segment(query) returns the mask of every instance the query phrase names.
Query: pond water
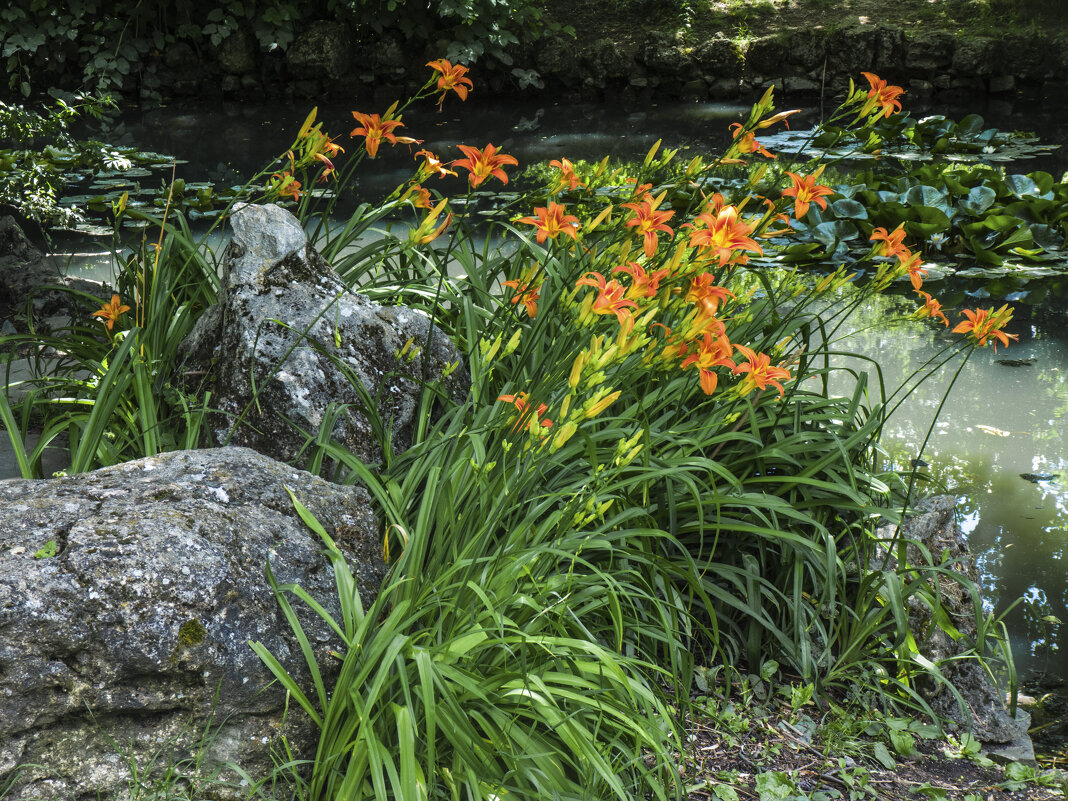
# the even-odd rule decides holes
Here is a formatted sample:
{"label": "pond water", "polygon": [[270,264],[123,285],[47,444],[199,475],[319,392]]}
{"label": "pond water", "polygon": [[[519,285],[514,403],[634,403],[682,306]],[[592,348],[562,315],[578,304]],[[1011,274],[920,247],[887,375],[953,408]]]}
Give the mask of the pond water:
{"label": "pond water", "polygon": [[[985,590],[998,611],[1023,598],[1007,618],[1021,672],[1046,670],[1068,676],[1068,320],[1066,299],[1051,298],[1044,309],[1020,308],[1011,330],[1021,341],[995,355],[990,347],[976,352],[956,382],[922,455],[926,472],[960,497],[963,524],[983,572]],[[405,133],[425,139],[425,146],[448,157],[456,143],[494,143],[526,164],[556,158],[640,157],[661,136],[665,145],[699,152],[720,147],[728,138],[727,125],[749,111],[741,105],[703,103],[628,109],[620,105],[574,106],[480,104],[473,95],[467,104],[447,102],[444,114],[426,110],[405,113]],[[220,104],[210,108],[175,105],[163,109],[125,112],[111,140],[178,156],[187,162],[176,167],[178,178],[236,183],[288,147],[309,106]],[[936,352],[950,339],[943,329],[917,323],[890,327],[885,321],[899,299],[890,297],[854,315],[847,346],[877,359],[891,388]],[[1062,145],[1061,152],[1009,166],[1010,171],[1046,170],[1059,178],[1068,165],[1068,105],[1060,102],[1021,101],[1020,105],[985,100],[967,106],[912,107],[914,116],[938,112],[957,119],[975,111],[999,128],[1037,130],[1044,142]],[[889,420],[885,442],[888,453],[902,465],[915,458],[953,374],[945,369],[918,389]],[[364,198],[384,195],[410,174],[412,162],[407,148],[385,149],[356,189]],[[318,118],[343,146],[354,123],[348,106],[320,106]],[[73,269],[110,270],[103,248],[94,256],[79,242],[80,258],[56,257]],[[17,475],[6,438],[0,442],[0,477]],[[1030,365],[1013,367],[998,363],[997,358],[1034,359]],[[812,122],[819,114],[810,109],[802,116]],[[1043,619],[1051,614],[1065,623],[1058,625]]]}
{"label": "pond water", "polygon": [[[889,418],[882,442],[889,458],[902,469],[921,459],[921,469],[932,481],[918,486],[921,495],[944,491],[957,495],[962,527],[978,563],[986,596],[998,613],[1022,599],[1006,618],[1018,667],[1025,676],[1030,671],[1065,674],[1068,663],[1068,421],[1068,318],[1063,314],[1036,313],[1020,308],[1009,330],[1020,337],[1009,349],[976,349],[954,383],[959,357],[935,371],[929,380],[919,385]],[[938,325],[916,321],[885,322],[913,303],[903,296],[885,296],[851,316],[840,346],[878,361],[888,393],[902,384],[916,369],[946,353],[959,338]],[[866,370],[874,382],[874,370],[858,360],[840,359],[842,365]],[[1059,626],[1041,619],[1051,614],[1066,623]]]}

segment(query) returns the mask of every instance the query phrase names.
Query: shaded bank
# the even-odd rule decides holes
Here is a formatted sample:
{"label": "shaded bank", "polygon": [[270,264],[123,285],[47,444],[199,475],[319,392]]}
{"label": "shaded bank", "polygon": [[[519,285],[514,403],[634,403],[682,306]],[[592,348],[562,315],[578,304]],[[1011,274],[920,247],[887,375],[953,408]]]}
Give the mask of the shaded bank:
{"label": "shaded bank", "polygon": [[914,96],[1053,91],[1068,68],[1068,28],[1058,14],[997,15],[989,8],[991,0],[941,0],[938,4],[906,0],[891,7],[866,0],[828,4],[811,0],[735,0],[707,3],[645,3],[640,0],[594,0],[568,5],[554,1],[545,5],[543,17],[504,52],[489,51],[477,61],[446,33],[427,38],[364,20],[309,16],[294,19],[279,42],[266,42],[250,20],[231,19],[226,24],[178,27],[150,47],[123,49],[122,59],[89,64],[76,37],[52,47],[21,45],[0,27],[0,39],[15,55],[38,92],[49,86],[71,89],[101,77],[106,87],[149,104],[190,96],[307,100],[327,97],[365,105],[388,103],[419,88],[427,74],[426,61],[446,55],[472,64],[477,91],[489,95],[548,97],[569,102],[605,100],[640,103],[670,99],[725,100],[749,95],[772,82],[788,93],[835,92],[860,71],[874,71],[907,87]]}

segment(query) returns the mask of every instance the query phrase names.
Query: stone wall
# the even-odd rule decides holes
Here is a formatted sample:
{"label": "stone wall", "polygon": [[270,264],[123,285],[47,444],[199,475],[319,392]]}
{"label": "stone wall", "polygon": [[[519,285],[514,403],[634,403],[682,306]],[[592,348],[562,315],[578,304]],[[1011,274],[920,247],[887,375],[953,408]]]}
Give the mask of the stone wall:
{"label": "stone wall", "polygon": [[[515,48],[513,65],[495,70],[481,63],[473,69],[477,91],[489,94],[542,94],[567,101],[612,99],[674,99],[719,100],[752,95],[753,91],[775,82],[786,92],[818,93],[822,87],[837,90],[862,71],[874,71],[918,94],[952,91],[1004,93],[1023,87],[1039,89],[1068,71],[1068,34],[1007,35],[999,38],[959,35],[947,31],[873,24],[790,30],[768,35],[732,39],[721,33],[699,41],[655,29],[626,42],[608,38],[580,41],[561,35],[548,37],[531,46]],[[441,52],[416,50],[389,36],[361,42],[347,26],[335,21],[309,20],[286,49],[262,49],[251,32],[238,29],[219,44],[194,52],[190,44],[181,41],[152,56],[130,73],[124,92],[147,101],[178,96],[285,97],[295,100],[343,98],[362,105],[404,97],[419,88],[427,76],[426,62],[442,56],[448,43],[439,42]],[[537,70],[543,83],[542,89],[519,86],[513,70]],[[58,84],[80,80],[80,65],[68,63],[69,76],[50,76]]]}

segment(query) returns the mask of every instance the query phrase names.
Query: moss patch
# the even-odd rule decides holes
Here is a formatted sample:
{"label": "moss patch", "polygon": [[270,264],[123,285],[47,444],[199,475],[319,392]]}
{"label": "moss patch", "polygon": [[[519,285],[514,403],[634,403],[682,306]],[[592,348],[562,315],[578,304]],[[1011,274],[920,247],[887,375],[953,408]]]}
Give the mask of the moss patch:
{"label": "moss patch", "polygon": [[179,651],[184,648],[198,645],[204,642],[206,635],[206,631],[200,622],[195,619],[190,619],[180,626],[178,632],[178,645],[176,650]]}

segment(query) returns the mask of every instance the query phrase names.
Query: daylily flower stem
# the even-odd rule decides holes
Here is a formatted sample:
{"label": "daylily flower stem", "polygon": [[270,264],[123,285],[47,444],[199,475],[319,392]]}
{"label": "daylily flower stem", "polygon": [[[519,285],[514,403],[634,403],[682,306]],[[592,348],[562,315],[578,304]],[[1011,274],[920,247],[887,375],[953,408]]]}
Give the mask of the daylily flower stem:
{"label": "daylily flower stem", "polygon": [[[931,437],[942,410],[957,380],[975,349],[970,347],[958,367],[931,419],[925,437],[914,458],[916,460],[920,459]],[[881,569],[886,570],[892,553],[896,556],[899,571],[903,569],[907,561],[907,544],[901,537],[902,528],[900,520],[895,527],[893,536],[887,546]],[[901,520],[904,520],[912,494],[917,474],[915,461],[909,474],[909,480],[901,513]],[[917,386],[933,374],[938,368],[927,371],[923,379],[914,386]],[[890,414],[911,394],[906,392],[904,397],[891,409]],[[945,364],[954,353],[941,363]],[[908,382],[902,382],[902,388]]]}

